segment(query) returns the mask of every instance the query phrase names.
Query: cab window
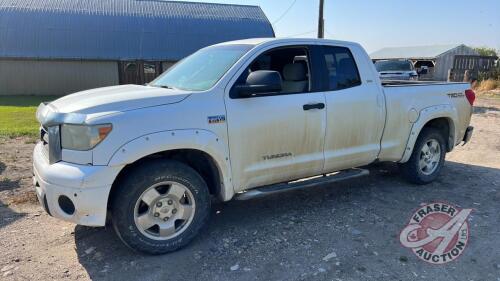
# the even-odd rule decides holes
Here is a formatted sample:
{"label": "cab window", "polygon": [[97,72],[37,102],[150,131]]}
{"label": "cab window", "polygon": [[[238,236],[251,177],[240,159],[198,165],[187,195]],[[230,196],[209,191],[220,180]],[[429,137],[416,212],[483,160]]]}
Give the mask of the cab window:
{"label": "cab window", "polygon": [[237,84],[244,84],[249,74],[255,71],[262,70],[267,70],[276,71],[281,75],[282,81],[282,91],[273,94],[288,94],[309,92],[311,87],[309,60],[308,50],[304,47],[283,47],[285,48],[274,49],[263,53],[252,62],[238,79]]}
{"label": "cab window", "polygon": [[357,66],[352,54],[348,48],[343,47],[323,46],[323,54],[322,58],[324,62],[325,71],[323,87],[325,91],[331,91],[344,89],[361,85],[361,80]]}

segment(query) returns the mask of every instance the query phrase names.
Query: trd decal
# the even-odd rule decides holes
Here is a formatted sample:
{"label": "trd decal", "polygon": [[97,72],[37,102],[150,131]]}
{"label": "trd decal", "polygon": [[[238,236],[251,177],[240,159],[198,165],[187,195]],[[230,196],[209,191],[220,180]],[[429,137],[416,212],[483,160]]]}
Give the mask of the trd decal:
{"label": "trd decal", "polygon": [[288,157],[292,156],[292,153],[290,152],[285,152],[287,153],[282,153],[270,155],[267,155],[263,156],[263,159],[266,160],[270,160],[278,158]]}
{"label": "trd decal", "polygon": [[217,115],[215,116],[208,116],[208,123],[211,124],[224,123],[226,119],[225,115]]}
{"label": "trd decal", "polygon": [[464,97],[464,93],[448,93],[447,95],[451,98],[455,98]]}

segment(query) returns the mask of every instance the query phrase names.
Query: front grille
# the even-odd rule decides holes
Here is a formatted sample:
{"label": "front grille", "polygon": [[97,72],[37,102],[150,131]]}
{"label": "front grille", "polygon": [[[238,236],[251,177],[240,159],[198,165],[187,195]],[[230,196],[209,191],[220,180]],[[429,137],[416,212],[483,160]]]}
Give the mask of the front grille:
{"label": "front grille", "polygon": [[61,148],[60,135],[59,126],[55,126],[47,127],[41,126],[40,131],[40,140],[43,145],[43,153],[48,160],[50,164],[55,163],[61,160],[61,155],[62,153]]}
{"label": "front grille", "polygon": [[47,128],[43,126],[41,126],[40,131],[40,137],[42,142],[43,140],[43,142],[48,144],[49,137],[48,135]]}
{"label": "front grille", "polygon": [[43,147],[42,152],[45,158],[48,159],[49,157],[49,135],[47,130],[48,129],[42,126],[40,128],[40,142],[42,143]]}

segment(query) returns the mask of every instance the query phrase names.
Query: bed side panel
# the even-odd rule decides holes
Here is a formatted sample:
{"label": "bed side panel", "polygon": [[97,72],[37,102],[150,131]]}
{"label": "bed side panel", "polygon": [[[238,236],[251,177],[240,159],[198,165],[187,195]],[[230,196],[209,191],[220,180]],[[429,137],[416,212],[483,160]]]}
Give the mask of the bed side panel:
{"label": "bed side panel", "polygon": [[[382,161],[401,161],[408,144],[411,150],[413,145],[408,143],[414,124],[423,122],[422,127],[430,120],[421,120],[427,116],[431,116],[424,114],[423,110],[435,106],[444,105],[437,114],[433,114],[431,118],[448,117],[453,119],[455,130],[454,135],[456,145],[458,137],[463,135],[470,119],[470,109],[467,108],[467,100],[463,97],[452,98],[449,94],[456,93],[463,93],[468,88],[468,84],[462,83],[452,83],[448,84],[433,84],[401,85],[387,86],[383,87],[386,98],[387,110],[387,119],[381,143],[381,152],[378,158]],[[420,129],[417,132],[413,131],[414,135],[418,136]],[[451,112],[459,112],[455,114],[451,114]]]}

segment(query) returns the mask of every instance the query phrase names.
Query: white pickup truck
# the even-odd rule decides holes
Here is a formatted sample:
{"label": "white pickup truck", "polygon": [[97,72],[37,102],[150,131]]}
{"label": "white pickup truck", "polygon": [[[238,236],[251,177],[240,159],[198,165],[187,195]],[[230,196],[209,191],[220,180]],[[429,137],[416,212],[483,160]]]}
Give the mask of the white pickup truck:
{"label": "white pickup truck", "polygon": [[88,226],[104,226],[109,219],[120,238],[131,248],[153,254],[164,253],[178,249],[191,241],[208,221],[212,196],[223,201],[234,199],[246,199],[367,174],[366,170],[356,168],[377,161],[399,162],[402,174],[416,184],[430,183],[438,176],[447,153],[460,143],[470,140],[472,129],[469,125],[475,95],[466,83],[381,82],[372,61],[359,44],[339,41],[312,39],[249,39],[219,44],[204,48],[181,61],[148,85],[122,85],[79,92],[39,106],[36,117],[41,124],[41,140],[35,147],[33,158],[34,183],[39,200],[49,214],[57,218]]}

